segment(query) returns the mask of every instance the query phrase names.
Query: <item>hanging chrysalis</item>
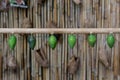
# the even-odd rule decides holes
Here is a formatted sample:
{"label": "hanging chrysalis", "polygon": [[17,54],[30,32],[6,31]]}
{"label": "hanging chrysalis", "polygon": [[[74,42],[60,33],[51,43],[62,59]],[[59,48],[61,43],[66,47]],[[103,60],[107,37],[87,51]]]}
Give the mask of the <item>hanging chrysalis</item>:
{"label": "hanging chrysalis", "polygon": [[70,47],[70,48],[74,48],[74,47],[76,43],[76,39],[75,35],[71,34],[68,36],[68,43]]}
{"label": "hanging chrysalis", "polygon": [[94,34],[90,34],[88,37],[88,42],[91,47],[95,47],[94,46],[96,42],[96,36]]}
{"label": "hanging chrysalis", "polygon": [[110,33],[107,37],[107,43],[110,48],[112,48],[114,46],[115,40],[114,36],[111,34]]}
{"label": "hanging chrysalis", "polygon": [[14,49],[16,45],[17,39],[15,35],[11,35],[8,40],[8,46],[13,50]]}
{"label": "hanging chrysalis", "polygon": [[53,35],[52,34],[49,38],[48,42],[50,47],[53,49],[55,49],[57,42],[57,40],[55,36]]}
{"label": "hanging chrysalis", "polygon": [[28,38],[29,47],[33,50],[36,44],[36,39],[33,35],[29,35]]}

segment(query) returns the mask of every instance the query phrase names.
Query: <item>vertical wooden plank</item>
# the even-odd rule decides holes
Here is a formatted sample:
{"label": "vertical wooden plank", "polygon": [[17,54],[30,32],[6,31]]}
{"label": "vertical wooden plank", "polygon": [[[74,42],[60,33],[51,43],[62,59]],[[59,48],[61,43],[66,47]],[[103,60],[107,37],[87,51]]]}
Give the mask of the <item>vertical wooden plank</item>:
{"label": "vertical wooden plank", "polygon": [[[113,66],[112,62],[113,64],[113,60],[112,57],[113,59],[112,54],[113,54],[112,49],[108,48],[108,45],[106,45],[106,49],[108,58],[110,64],[111,70],[104,70],[107,72],[104,74],[107,74],[105,78],[107,79],[105,80],[113,80],[113,72],[112,74],[113,67],[111,66]],[[110,22],[110,0],[106,1],[105,2],[105,10],[104,8],[105,12],[105,13],[103,17],[104,21],[104,27],[110,27],[111,26],[109,22]],[[106,37],[108,35],[105,35],[105,39]],[[107,16],[106,17],[106,15],[107,15]],[[105,41],[105,40],[104,39],[104,41]],[[108,77],[109,76],[111,77]]]}
{"label": "vertical wooden plank", "polygon": [[[21,50],[19,50],[20,46],[20,41],[22,40],[19,40],[19,38],[16,34],[17,40],[16,50],[14,51],[14,55],[19,65],[18,68],[19,66],[18,70],[19,71],[20,67],[19,68],[20,64],[20,58]],[[18,15],[17,8],[12,9],[14,10],[13,17],[13,21],[14,19],[13,24],[14,29],[15,28],[19,28],[18,23],[19,25],[18,21],[19,17]],[[16,80],[20,80],[19,77],[20,79],[19,75],[20,77],[20,73],[21,72],[17,72],[15,75],[13,80],[15,79]]]}
{"label": "vertical wooden plank", "polygon": [[[63,74],[64,72],[63,79],[64,80],[68,80],[68,76],[67,67],[67,58],[68,60],[67,54],[68,56],[67,47],[67,35],[65,33],[63,36],[63,41],[64,39],[63,44],[63,54],[64,58],[63,56],[64,60],[64,64],[63,67],[64,65],[63,71],[64,69]],[[64,6],[65,4],[64,9],[64,26],[62,27],[67,28],[67,14],[66,14],[68,9],[70,8],[67,9],[67,6],[70,4],[66,2],[70,1],[68,0],[64,0]]]}
{"label": "vertical wooden plank", "polygon": [[[39,38],[38,38],[38,34],[35,34],[35,35],[33,34],[34,37],[36,38],[36,44],[34,50],[31,50],[31,53],[29,54],[29,56],[31,60],[31,62],[29,61],[30,64],[28,65],[32,67],[30,68],[31,71],[30,71],[30,75],[31,76],[30,79],[32,79],[32,80],[37,80],[36,76],[37,77],[36,74],[38,74],[38,77],[39,75],[38,72],[39,70],[37,69],[38,71],[36,71],[36,65],[37,63],[35,62],[35,54],[34,54],[34,50],[38,49],[38,44],[39,44]],[[39,16],[37,14],[38,12],[37,12],[37,3],[36,0],[33,0],[33,2],[31,3],[32,8],[31,8],[32,14],[30,14],[32,17],[31,17],[32,18],[32,22],[33,22],[33,28],[38,28],[39,26],[38,26],[38,22],[37,21],[38,18],[37,17]],[[39,68],[37,67],[37,68]]]}
{"label": "vertical wooden plank", "polygon": [[[53,71],[52,65],[53,65],[52,59],[53,57],[52,56],[53,54],[50,48],[49,52],[50,56],[49,54],[50,66],[50,74],[49,72],[50,76],[50,80],[53,80],[53,74],[54,76]],[[51,0],[50,0],[49,5],[50,3],[50,8],[49,17],[49,21],[52,21],[53,20],[52,16],[53,18],[53,13],[52,15],[53,9],[53,2],[55,1]]]}
{"label": "vertical wooden plank", "polygon": [[[64,50],[64,43],[65,45],[64,40],[65,36],[64,38],[65,34],[63,34],[62,37],[61,50],[61,80],[64,80],[65,78],[65,74],[66,76],[65,72],[66,68],[65,70],[65,61],[64,63],[65,59],[64,56],[65,58],[64,53],[65,55]],[[64,22],[65,18],[64,16],[65,14],[64,15],[65,10],[64,6],[65,8],[65,0],[60,0],[61,4],[60,2],[60,15],[58,15],[62,17],[60,17],[60,21],[59,25],[60,23],[60,28],[64,28],[65,26]]]}
{"label": "vertical wooden plank", "polygon": [[[120,27],[120,6],[118,2],[117,1],[117,0],[116,1],[116,26],[119,27]],[[117,62],[118,66],[117,64],[118,68],[117,70],[116,68],[116,70],[120,71],[119,70],[120,68],[120,60],[119,62],[120,59],[119,54],[120,56],[119,51],[119,46],[120,48],[119,44],[120,40],[119,39],[119,35],[118,33],[116,40],[118,40],[117,48],[118,50],[118,56],[116,55],[118,59],[118,64]],[[119,80],[120,78],[119,77],[119,73],[120,72],[118,72],[117,80],[118,79]],[[119,0],[119,2],[120,2],[120,1]]]}
{"label": "vertical wooden plank", "polygon": [[[47,10],[46,8],[47,14],[46,12],[47,16],[46,14],[47,20],[45,21],[49,22],[50,20],[50,8],[51,10],[50,4],[50,0],[46,2],[48,3],[46,4],[47,8],[46,6]],[[50,56],[51,54],[50,53],[49,46],[46,46],[46,51],[49,64],[50,66]],[[49,69],[46,70],[46,80],[51,80],[50,77],[50,69],[52,67],[49,67]],[[46,42],[47,44],[49,34],[47,34],[46,37]],[[46,26],[46,25],[45,24],[45,26]]]}
{"label": "vertical wooden plank", "polygon": [[[118,75],[119,71],[118,73],[119,69],[119,60],[118,62],[119,58],[118,45],[118,34],[115,35],[116,41],[114,48],[115,46],[114,50],[113,61],[113,67],[114,73],[113,71],[114,79],[114,80],[118,80]],[[113,0],[111,0],[112,9],[111,13],[112,11],[112,17],[111,21],[112,23],[112,27],[116,27],[114,26],[119,27],[117,25],[117,21],[120,21],[116,19],[118,18],[116,17],[120,17],[118,16],[117,15],[117,2]]]}
{"label": "vertical wooden plank", "polygon": [[[98,45],[97,43],[96,50],[94,51],[97,51],[93,54],[95,54],[94,57],[96,58],[93,59],[94,61],[93,66],[94,64],[94,70],[92,70],[92,71],[94,75],[92,76],[94,76],[94,80],[98,80],[98,65],[99,67],[98,62]],[[94,19],[94,22],[93,24],[96,28],[97,26],[97,15],[98,3],[97,5],[98,0],[93,0],[93,9],[92,9],[94,17],[93,15]],[[94,59],[95,59],[96,60],[94,60]]]}
{"label": "vertical wooden plank", "polygon": [[1,33],[0,35],[0,66],[1,64],[0,69],[0,80],[2,80],[3,70],[2,71],[3,67],[3,63],[2,58],[3,53],[2,49],[3,43],[3,38]]}
{"label": "vertical wooden plank", "polygon": [[[104,25],[104,16],[105,12],[104,5],[105,7],[104,3],[105,4],[104,0],[102,0],[101,5],[101,25],[103,29]],[[101,64],[102,70],[102,79],[106,79],[105,72],[106,74],[106,70],[105,67]],[[102,36],[101,39],[102,37],[101,42],[103,47],[104,49],[105,40],[105,36],[103,34]],[[100,47],[101,45],[101,44],[99,45]],[[106,53],[105,52],[105,54],[106,54]],[[99,54],[99,56],[100,56],[100,55]]]}
{"label": "vertical wooden plank", "polygon": [[[80,37],[83,38],[81,34],[81,36],[78,34],[76,34],[77,36],[76,35],[77,39],[76,51],[78,58],[80,58],[80,64],[79,62],[78,66],[79,64],[79,68],[78,68],[76,76],[75,75],[76,79],[74,80],[79,80],[80,79],[81,65],[80,66],[81,62],[81,58],[80,57],[81,57],[82,52],[81,54],[82,50],[81,52],[80,42],[79,41],[83,42],[83,40],[80,40]],[[80,11],[81,7],[80,6],[82,5],[75,5],[76,10],[74,11],[76,12],[75,15],[75,22],[76,28],[80,28],[81,21],[80,20],[79,16],[81,15]]]}
{"label": "vertical wooden plank", "polygon": [[[103,75],[102,74],[103,70],[102,72],[102,66],[99,62],[99,64],[97,63],[99,56],[98,52],[99,54],[99,48],[100,44],[98,42],[99,42],[101,37],[98,33],[97,39],[97,44],[98,44],[97,49],[97,53],[96,58],[97,56],[96,61],[96,69],[99,73],[98,74],[98,80],[102,80]],[[101,9],[101,5],[102,1],[97,0],[95,3],[96,9],[96,17],[97,23],[96,21],[97,27],[97,28],[101,28],[101,22],[102,24],[101,19],[101,14],[102,10]],[[101,42],[102,42],[102,41],[101,40]]]}
{"label": "vertical wooden plank", "polygon": [[[80,64],[80,79],[82,80],[86,80],[87,79],[86,74],[87,73],[86,68],[87,70],[86,65],[86,48],[85,50],[86,46],[86,37],[83,33],[83,35],[79,34],[79,40],[78,38],[79,42],[78,53],[79,51],[78,55],[79,53],[78,57],[80,54],[80,61],[81,59]],[[80,25],[80,28],[84,28],[85,26],[86,21],[85,23],[86,19],[85,21],[86,15],[86,9],[85,11],[86,7],[86,2],[87,1],[83,0],[82,5],[82,7],[80,7],[79,17],[80,19],[80,23],[79,21]],[[82,45],[84,46],[81,46]],[[79,49],[79,47],[80,47],[80,48]]]}
{"label": "vertical wooden plank", "polygon": [[[53,78],[51,79],[55,80],[59,80],[59,76],[58,69],[57,64],[58,66],[58,55],[57,50],[58,44],[55,49],[51,51],[53,52],[51,53],[53,58],[52,59],[52,67],[53,75],[52,73]],[[57,15],[58,17],[57,10],[58,12],[57,0],[53,0],[54,5],[53,3],[54,7],[53,8],[53,14],[52,12],[53,18],[53,20],[56,24],[58,21],[57,17],[58,19]]]}
{"label": "vertical wooden plank", "polygon": [[[9,20],[10,18],[9,22],[9,26],[10,24],[9,28],[14,28],[14,19],[13,14],[14,16],[13,12],[14,8],[12,8],[10,14],[9,13],[10,17]],[[7,72],[9,73],[5,75],[8,77],[6,78],[14,80],[15,74],[13,73],[9,70]],[[14,53],[15,51],[10,51],[10,49],[9,47],[9,52],[6,54],[11,54],[16,57],[16,54]],[[11,36],[11,35],[12,34],[8,35]],[[16,48],[14,49],[16,50]]]}
{"label": "vertical wooden plank", "polygon": [[[61,72],[62,70],[62,62],[61,58],[62,60],[62,54],[61,56],[62,53],[61,52],[62,48],[61,50],[62,46],[61,48],[62,43],[61,42],[63,41],[59,41],[57,45],[57,49],[56,58],[57,59],[56,64],[57,68],[56,66],[56,71],[57,75],[56,76],[56,80],[62,80]],[[56,11],[57,15],[57,26],[58,28],[61,27],[60,22],[61,24],[60,18],[61,20],[61,16],[62,12],[61,14],[62,11],[60,5],[61,7],[61,4],[62,0],[57,0],[56,4],[57,3],[56,5],[57,9],[57,13]],[[60,13],[60,11],[61,11],[61,12]]]}
{"label": "vertical wooden plank", "polygon": [[[44,9],[43,7],[44,15],[44,21],[43,26],[45,29],[47,24],[46,23],[47,19],[46,21],[47,18],[47,14],[46,16],[47,12],[47,9],[46,11],[47,7],[46,5],[48,4],[44,4]],[[47,43],[46,37],[47,39],[46,34],[43,34],[43,41],[45,42],[42,42],[42,46],[44,49],[46,53],[46,41]],[[43,80],[46,80],[46,68],[42,68],[43,70]]]}
{"label": "vertical wooden plank", "polygon": [[[41,8],[41,16],[42,14],[41,19],[41,28],[44,28],[44,4]],[[39,65],[39,75],[40,75],[42,76],[38,78],[41,80],[43,79],[43,67],[42,69]],[[42,46],[44,42],[44,34],[41,34],[41,47],[44,47]]]}
{"label": "vertical wooden plank", "polygon": [[[87,71],[87,79],[92,80],[92,75],[91,77],[92,73],[91,74],[92,70],[92,48],[90,48],[89,43],[88,45],[87,40],[86,41],[86,47],[87,55],[86,53],[87,60],[86,64],[88,65],[86,65]],[[92,19],[92,12],[91,14],[92,10],[91,1],[93,0],[89,1],[91,0],[86,0],[86,10],[85,8],[86,12],[86,18],[87,22],[85,23],[88,25],[84,26],[88,28],[92,26],[89,25],[91,25],[93,20]],[[86,35],[86,39],[87,39],[87,37]],[[94,27],[93,25],[92,27]]]}
{"label": "vertical wooden plank", "polygon": [[[98,64],[98,58],[97,47],[97,43],[95,47],[94,48],[93,50],[92,48],[92,75],[91,76],[92,80],[99,80],[97,79],[98,77],[98,66],[97,68]],[[92,4],[91,2],[92,6],[92,14],[91,12],[92,16],[91,20],[93,20],[91,23],[91,28],[92,26],[96,28],[97,28],[97,24],[96,15],[96,7],[95,3],[96,5],[96,0],[92,0]],[[97,36],[97,35],[96,34],[96,36]]]}
{"label": "vertical wooden plank", "polygon": [[[34,62],[34,57],[32,53],[33,53],[33,50],[30,49],[28,45],[26,46],[27,50],[26,48],[27,52],[26,53],[27,60],[26,58],[27,65],[26,63],[27,67],[26,65],[27,69],[27,80],[33,80],[34,78],[34,70],[33,72],[34,67],[33,60]],[[34,4],[35,0],[30,0],[29,3],[30,6],[28,10],[28,18],[32,21],[33,25],[33,28],[35,28],[35,20],[36,22],[35,17],[36,19],[35,14],[36,16],[35,10],[36,10],[34,6]],[[33,36],[35,36],[34,34]],[[31,32],[31,34],[32,34],[32,33]],[[27,45],[27,42],[26,43]]]}
{"label": "vertical wooden plank", "polygon": [[[79,78],[83,80],[89,79],[91,80],[95,77],[90,75],[97,74],[94,76],[96,76],[95,80],[97,80],[98,78],[97,79],[98,75],[100,80],[104,79],[107,80],[119,80],[118,76],[119,66],[119,60],[118,62],[119,56],[118,52],[119,44],[119,35],[115,33],[116,38],[117,42],[116,40],[115,46],[112,50],[106,45],[107,54],[110,59],[108,60],[111,64],[113,71],[109,70],[107,70],[100,64],[98,64],[98,57],[99,47],[102,42],[104,43],[106,39],[106,34],[102,35],[102,37],[101,38],[101,34],[97,34],[97,47],[96,45],[94,49],[91,49],[88,45],[86,40],[86,36],[81,34],[77,35],[78,41],[74,49],[73,48],[73,53],[79,56],[80,56],[81,64],[82,64],[78,73],[71,78],[71,75],[67,74],[66,69],[68,60],[69,60],[70,55],[69,53],[71,52],[67,45],[67,36],[65,33],[63,40],[64,43],[60,44],[58,44],[56,49],[55,50],[50,52],[48,48],[47,50],[48,56],[49,61],[50,59],[50,69],[43,69],[39,67],[37,63],[33,63],[36,61],[35,60],[33,53],[31,58],[29,48],[28,46],[26,42],[27,42],[25,37],[24,36],[24,41],[21,40],[22,36],[17,36],[18,40],[17,45],[15,50],[16,54],[15,55],[19,63],[21,64],[21,57],[18,56],[23,56],[24,58],[23,63],[25,63],[26,68],[21,71],[20,78],[22,80],[26,80],[35,79],[31,77],[35,77],[36,77],[37,80],[65,80],[69,80],[70,78],[73,80],[79,80]],[[7,20],[7,14],[3,12],[4,13],[0,13],[0,26],[2,27],[4,22],[10,21],[8,25],[7,23],[7,27],[21,27],[21,23],[24,17],[28,16],[32,21],[34,25],[34,28],[42,28],[46,27],[46,21],[53,20],[53,21],[58,23],[58,27],[60,24],[64,28],[72,27],[76,28],[79,27],[88,28],[88,26],[84,26],[87,22],[88,21],[95,21],[93,24],[97,26],[99,28],[112,27],[116,26],[119,27],[119,5],[118,0],[94,0],[88,1],[90,0],[84,0],[83,3],[82,9],[80,9],[80,6],[75,5],[72,0],[66,0],[62,1],[66,4],[62,4],[61,0],[50,0],[45,3],[46,4],[42,6],[42,10],[40,10],[40,6],[36,6],[35,0],[31,1],[31,0],[28,1],[30,6],[27,10],[20,9],[18,10],[14,8],[10,9],[9,15]],[[42,43],[42,40],[46,40],[43,42],[47,42],[48,35],[42,34],[42,38],[38,38],[38,34],[36,34],[37,42],[36,48],[43,45],[39,45],[39,43]],[[14,80],[16,78],[15,74],[10,76],[6,75],[8,79],[9,77]],[[62,9],[65,9],[65,13],[68,13],[66,14],[62,14]],[[31,72],[36,75],[37,74],[37,77],[33,75],[31,76]],[[91,12],[94,11],[95,8],[95,12],[94,16]],[[37,73],[38,69],[41,76]],[[94,7],[92,11],[91,10],[93,4],[93,8]],[[80,20],[78,19],[77,15],[79,16]],[[94,69],[95,67],[95,73],[93,73]],[[42,13],[42,17],[39,13]],[[16,14],[19,14],[19,18],[18,20],[18,15]],[[31,59],[32,62],[28,61]],[[95,58],[96,56],[95,61],[94,60],[94,56]],[[38,13],[35,11],[38,10]],[[62,65],[63,66],[65,67],[63,69]],[[10,75],[10,71],[8,74]],[[23,46],[23,48],[19,48],[22,47]],[[61,65],[61,66],[58,65],[62,64]],[[80,46],[83,45],[85,46]],[[20,54],[23,53],[25,54]]]}

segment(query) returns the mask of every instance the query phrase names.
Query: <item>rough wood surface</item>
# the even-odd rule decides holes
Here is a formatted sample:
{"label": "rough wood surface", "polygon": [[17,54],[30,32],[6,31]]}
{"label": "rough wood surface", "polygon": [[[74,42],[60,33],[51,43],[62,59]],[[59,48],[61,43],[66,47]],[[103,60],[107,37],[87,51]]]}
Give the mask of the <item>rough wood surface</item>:
{"label": "rough wood surface", "polygon": [[[40,49],[38,48],[44,47],[45,53],[46,53],[49,64],[50,64],[48,68],[43,68],[36,62],[35,57],[34,51],[30,50],[29,47],[27,40],[27,36],[16,34],[17,38],[17,44],[14,51],[12,53],[9,49],[9,54],[13,54],[19,64],[19,69],[20,71],[16,74],[11,72],[10,70],[6,72],[3,71],[5,67],[3,64],[2,59],[3,54],[4,56],[4,49],[7,42],[8,37],[12,34],[9,32],[11,34],[0,34],[0,80],[120,80],[120,52],[119,47],[120,49],[120,44],[119,33],[114,33],[115,39],[116,41],[114,46],[111,50],[106,43],[106,38],[109,33],[109,31],[112,32],[116,31],[119,32],[120,24],[120,0],[49,0],[45,0],[43,4],[37,5],[38,0],[32,0],[27,0],[28,5],[28,9],[14,8],[10,8],[8,12],[0,12],[0,28],[25,28],[22,23],[23,23],[24,19],[26,18],[31,21],[32,25],[32,26],[29,27],[38,28],[50,28],[50,27],[47,23],[52,21],[56,23],[58,28],[81,28],[85,34],[75,34],[77,38],[77,41],[75,46],[72,50],[68,45],[68,41],[67,39],[69,34],[63,34],[62,40],[61,43],[57,43],[55,50],[53,50],[49,47],[47,42],[48,40],[49,34],[43,33],[45,34],[34,34],[35,37],[36,35],[36,44],[35,49]],[[72,55],[74,55],[80,58],[80,63],[79,68],[76,73],[77,74],[69,74],[67,70],[67,67],[69,60]],[[100,29],[98,28],[112,28],[107,31],[108,30],[104,30],[103,34],[96,34],[97,36],[97,42],[93,48],[90,47],[87,41],[87,34],[90,33],[94,32],[94,29],[93,31],[88,28],[96,28],[96,31],[102,33]],[[99,49],[103,44],[105,52],[109,63],[110,69],[106,69],[99,61]],[[75,1],[79,1],[77,3],[81,1],[80,4],[76,4],[75,5]],[[82,28],[87,28],[87,33],[86,31]],[[79,30],[75,31],[79,33]],[[44,0],[39,0],[40,1],[44,1]],[[111,30],[114,29],[116,30]],[[48,31],[51,34],[50,32]]]}

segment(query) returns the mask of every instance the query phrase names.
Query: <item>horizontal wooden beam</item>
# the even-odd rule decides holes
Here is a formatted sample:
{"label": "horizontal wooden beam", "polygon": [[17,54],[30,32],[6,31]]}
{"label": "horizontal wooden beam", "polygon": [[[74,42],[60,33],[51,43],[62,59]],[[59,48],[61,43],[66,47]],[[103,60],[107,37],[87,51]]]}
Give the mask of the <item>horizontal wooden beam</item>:
{"label": "horizontal wooden beam", "polygon": [[26,34],[31,33],[45,33],[49,34],[58,33],[62,34],[65,33],[72,33],[81,34],[96,33],[102,33],[100,34],[109,33],[120,33],[120,28],[0,28],[0,33],[19,33],[17,34],[22,33],[24,34],[25,32]]}

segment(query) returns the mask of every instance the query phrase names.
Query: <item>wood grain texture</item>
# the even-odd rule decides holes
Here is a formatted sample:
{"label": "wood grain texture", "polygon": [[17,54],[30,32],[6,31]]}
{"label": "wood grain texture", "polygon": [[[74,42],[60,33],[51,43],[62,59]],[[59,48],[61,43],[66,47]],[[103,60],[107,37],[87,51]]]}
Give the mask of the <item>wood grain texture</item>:
{"label": "wood grain texture", "polygon": [[[8,12],[0,12],[0,28],[23,28],[22,23],[25,17],[32,21],[32,27],[37,29],[38,28],[48,28],[48,34],[44,33],[38,34],[40,33],[33,34],[36,38],[36,44],[35,49],[37,49],[41,47],[44,47],[50,65],[47,69],[42,67],[37,63],[35,59],[34,50],[30,50],[27,40],[27,36],[19,35],[20,34],[15,34],[17,38],[17,44],[14,51],[14,55],[18,62],[20,71],[16,74],[9,71],[5,73],[3,70],[4,70],[4,66],[1,59],[4,54],[4,49],[7,42],[8,37],[11,35],[11,31],[7,36],[0,34],[0,67],[0,80],[120,80],[120,49],[119,51],[120,45],[119,33],[115,33],[120,31],[120,0],[82,0],[81,4],[76,5],[73,1],[74,0],[47,0],[41,5],[37,5],[37,0],[27,0],[28,5],[28,9],[16,8],[10,8]],[[77,41],[75,46],[72,50],[68,45],[68,40],[67,40],[69,34],[73,34],[72,33],[72,32],[66,30],[66,33],[64,33],[60,43],[58,42],[56,47],[54,51],[49,47],[48,42],[49,34],[52,34],[49,28],[49,25],[48,27],[46,26],[48,21],[52,21],[56,23],[57,23],[57,27],[62,28],[79,28],[79,30],[75,30],[71,29],[72,31],[80,33],[84,32],[86,34],[79,34],[75,33],[76,38],[77,36]],[[80,58],[80,63],[79,68],[76,73],[72,75],[68,73],[67,68],[68,63],[70,58],[73,54]],[[99,49],[101,45],[105,47],[107,58],[110,65],[110,69],[107,69],[100,63],[99,58]],[[115,40],[116,40],[114,47],[111,50],[108,46],[106,42],[106,38],[107,36],[110,32],[114,32]],[[87,38],[88,34],[94,32],[97,36],[97,42],[93,48],[88,45]],[[109,28],[109,30],[103,30],[103,33],[101,28]],[[95,32],[91,29],[96,28]],[[9,50],[8,54],[11,54],[11,51]],[[88,29],[86,30],[82,29],[84,28]],[[101,34],[97,34],[97,30],[99,33]],[[80,30],[81,32],[78,31]]]}

